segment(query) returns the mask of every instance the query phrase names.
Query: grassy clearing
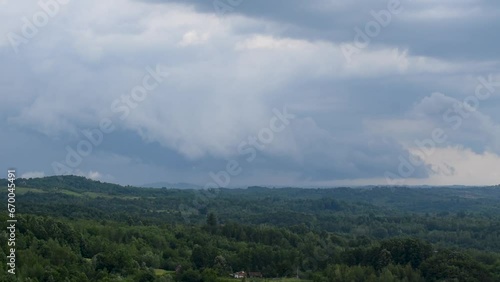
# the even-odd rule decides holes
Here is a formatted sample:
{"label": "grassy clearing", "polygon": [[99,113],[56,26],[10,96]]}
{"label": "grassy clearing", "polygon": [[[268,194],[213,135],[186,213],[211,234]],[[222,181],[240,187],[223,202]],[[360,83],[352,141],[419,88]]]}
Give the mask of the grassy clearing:
{"label": "grassy clearing", "polygon": [[167,274],[174,275],[175,273],[175,271],[169,271],[162,269],[154,269],[154,272],[156,276],[160,276],[167,275]]}
{"label": "grassy clearing", "polygon": [[16,187],[16,194],[22,195],[25,194],[29,192],[38,193],[46,193],[46,192],[40,189],[34,188]]}
{"label": "grassy clearing", "polygon": [[[312,280],[305,280],[294,278],[246,278],[246,281],[249,282],[269,282],[273,281],[280,282],[309,282]],[[221,282],[231,282],[240,281],[244,279],[226,278],[218,278],[218,281]]]}
{"label": "grassy clearing", "polygon": [[131,200],[139,199],[141,197],[135,196],[115,195],[111,195],[103,193],[93,192],[85,192],[79,193],[74,191],[63,189],[59,189],[55,188],[48,190],[43,190],[38,188],[16,187],[16,194],[23,195],[29,192],[36,193],[60,193],[71,196],[76,197],[85,197],[93,199],[100,198],[106,198],[110,199],[117,198]]}
{"label": "grassy clearing", "polygon": [[83,195],[79,193],[67,190],[64,190],[60,189],[62,190],[57,190],[58,193],[62,193],[68,195],[76,197],[82,197]]}

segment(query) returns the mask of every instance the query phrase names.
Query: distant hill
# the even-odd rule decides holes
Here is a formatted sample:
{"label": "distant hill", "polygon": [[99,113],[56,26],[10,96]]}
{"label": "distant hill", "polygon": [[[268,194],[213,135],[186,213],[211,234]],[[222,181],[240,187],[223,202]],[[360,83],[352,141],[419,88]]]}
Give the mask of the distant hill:
{"label": "distant hill", "polygon": [[194,184],[181,182],[181,183],[158,182],[157,182],[153,183],[152,183],[141,185],[141,187],[148,188],[165,188],[184,189],[202,189],[203,187]]}
{"label": "distant hill", "polygon": [[[131,188],[155,188],[186,189],[202,189],[203,187],[194,184],[186,183],[177,183],[159,182],[146,184],[139,186],[125,186],[97,181],[80,176],[67,175],[69,176],[53,176],[38,178],[32,178],[28,179],[20,178],[16,179],[17,186],[29,188],[47,189],[49,190],[57,188],[82,191],[99,192],[111,192],[124,191]],[[0,179],[0,187],[7,186],[7,179]]]}
{"label": "distant hill", "polygon": [[[180,187],[195,187],[191,185],[171,185],[164,183],[157,185],[167,189],[124,186],[97,181],[77,176],[53,176],[33,179],[17,179],[16,201],[20,206],[20,210],[39,214],[43,211],[51,215],[59,215],[63,211],[70,216],[98,219],[112,215],[126,218],[132,215],[150,220],[161,222],[180,222],[187,213],[192,214],[192,219],[201,222],[205,220],[208,211],[214,211],[227,220],[257,224],[273,222],[277,224],[281,221],[296,224],[318,220],[327,224],[335,231],[336,225],[323,218],[330,213],[345,211],[356,214],[364,212],[371,212],[385,216],[390,216],[396,211],[403,213],[435,214],[468,213],[485,213],[493,215],[500,214],[500,187],[463,187],[459,188],[441,187],[417,188],[376,186],[363,189],[342,188],[322,189],[251,187],[245,189],[217,189],[209,192],[198,189],[184,189]],[[4,179],[0,179],[0,187],[6,187],[8,182]],[[8,189],[0,189],[0,196],[5,196]],[[239,212],[245,209],[244,216]]]}
{"label": "distant hill", "polygon": [[[114,193],[123,193],[132,190],[132,186],[123,186],[116,184],[102,182],[93,180],[80,176],[67,175],[69,176],[52,176],[40,178],[32,178],[28,179],[20,178],[16,179],[16,187],[35,188],[47,191],[66,190],[78,192],[91,192]],[[7,181],[4,179],[0,179],[0,187],[7,185]]]}

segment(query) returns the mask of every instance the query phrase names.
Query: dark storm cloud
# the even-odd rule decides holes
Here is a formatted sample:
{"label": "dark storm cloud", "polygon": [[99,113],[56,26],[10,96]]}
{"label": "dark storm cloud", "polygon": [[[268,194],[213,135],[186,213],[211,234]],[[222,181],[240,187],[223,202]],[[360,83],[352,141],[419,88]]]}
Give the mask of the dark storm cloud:
{"label": "dark storm cloud", "polygon": [[[76,2],[65,7],[15,53],[7,36],[0,38],[0,90],[2,95],[0,128],[13,136],[6,147],[0,149],[1,165],[7,167],[11,164],[25,168],[32,175],[53,174],[53,161],[64,163],[69,148],[76,150],[79,143],[86,138],[81,131],[98,128],[103,119],[110,118],[117,130],[103,136],[104,140],[74,169],[75,173],[113,182],[139,184],[160,181],[206,183],[212,181],[209,173],[224,170],[228,160],[238,160],[243,172],[232,180],[230,186],[253,184],[332,185],[339,183],[385,183],[385,172],[397,172],[402,159],[410,159],[415,151],[414,140],[428,137],[434,128],[444,126],[440,111],[474,93],[478,77],[496,73],[499,65],[498,51],[499,3],[483,1],[401,1],[402,12],[391,16],[391,22],[349,61],[345,58],[342,45],[353,42],[357,27],[362,29],[374,17],[372,13],[387,9],[388,1],[281,1],[245,0],[223,15],[218,14],[212,1],[163,1]],[[444,183],[430,167],[443,156],[440,150],[452,146],[475,155],[463,161],[462,167],[477,166],[476,161],[491,152],[494,161],[500,150],[495,138],[500,118],[498,114],[498,91],[481,105],[475,117],[466,120],[460,130],[450,133],[448,143],[438,145],[435,157],[412,173],[413,183]],[[249,163],[238,151],[238,145],[268,126],[274,110],[286,107],[296,116],[292,123]],[[1,33],[17,32],[22,35],[22,17],[30,18],[40,8],[36,4],[7,2],[9,13],[0,12],[7,24],[0,26]],[[131,90],[142,84],[148,69],[163,65],[170,76],[148,93],[144,101],[130,103]],[[11,150],[18,138],[29,156],[8,162],[15,157]],[[130,112],[123,120],[116,110],[124,107]],[[435,114],[431,105],[441,105]]]}
{"label": "dark storm cloud", "polygon": [[[427,1],[393,0],[400,3],[403,10],[400,14],[394,15],[389,25],[374,39],[374,44],[400,46],[408,48],[412,54],[463,60],[488,60],[497,57],[497,51],[500,47],[500,39],[496,31],[500,29],[500,21],[497,20],[500,15],[500,3],[486,0],[470,1]],[[315,40],[320,39],[339,43],[352,41],[355,35],[354,27],[363,29],[368,22],[374,19],[372,12],[386,10],[391,0],[361,1],[325,1],[321,0],[303,1],[297,0],[287,1],[283,0],[267,1],[263,0],[247,1],[233,1],[237,4],[224,15],[237,14],[278,23],[284,27],[270,32],[277,35]],[[178,3],[191,6],[204,13],[218,14],[215,3],[225,3],[230,6],[227,1],[143,0],[152,3]]]}

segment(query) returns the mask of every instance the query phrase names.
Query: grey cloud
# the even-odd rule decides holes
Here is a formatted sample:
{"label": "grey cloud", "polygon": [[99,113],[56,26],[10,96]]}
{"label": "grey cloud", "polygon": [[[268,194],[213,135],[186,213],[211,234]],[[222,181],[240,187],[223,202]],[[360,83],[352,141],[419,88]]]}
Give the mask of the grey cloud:
{"label": "grey cloud", "polygon": [[[409,49],[412,54],[434,57],[464,60],[477,60],[488,61],[496,58],[496,50],[500,49],[500,41],[495,31],[500,28],[500,23],[497,19],[500,14],[500,3],[486,0],[472,1],[441,1],[437,2],[401,0],[401,4],[404,9],[400,14],[394,15],[390,25],[381,32],[373,41],[373,45],[398,46]],[[271,31],[277,35],[315,40],[320,39],[335,42],[348,42],[353,40],[355,35],[354,28],[358,27],[363,29],[368,22],[374,19],[370,12],[387,9],[388,1],[381,0],[375,1],[361,1],[351,2],[312,0],[314,1],[266,1],[262,0],[250,1],[243,1],[227,14],[238,14],[257,19],[262,19],[280,24],[283,28]],[[215,14],[214,1],[147,0],[143,1],[154,3],[180,3],[195,7],[198,11]]]}
{"label": "grey cloud", "polygon": [[476,110],[472,111],[468,110],[464,105],[464,99],[459,99],[451,97],[441,93],[434,93],[425,97],[418,103],[406,114],[404,119],[399,119],[380,121],[376,121],[370,124],[375,127],[376,126],[384,128],[383,134],[390,134],[394,136],[399,136],[400,140],[410,145],[415,147],[419,144],[423,144],[425,140],[433,140],[433,131],[437,129],[442,131],[446,135],[446,142],[440,143],[435,143],[434,147],[463,146],[471,149],[477,153],[482,153],[485,151],[500,153],[500,147],[498,141],[500,137],[500,125],[494,121],[487,115],[481,112],[481,106],[487,104],[489,101],[480,101]]}
{"label": "grey cloud", "polygon": [[[492,36],[498,24],[492,19],[498,9],[496,4],[476,1],[481,17],[474,14],[461,18],[433,19],[421,20],[418,13],[434,7],[430,2],[409,5],[375,40],[355,64],[348,65],[337,44],[353,40],[353,27],[364,25],[370,18],[370,11],[385,8],[387,1],[363,1],[345,3],[328,1],[255,1],[245,0],[224,18],[214,17],[213,1],[169,1],[125,2],[119,7],[95,1],[76,2],[15,57],[7,45],[0,46],[1,128],[8,128],[16,139],[29,139],[23,146],[30,155],[17,160],[15,164],[29,171],[52,173],[51,162],[65,159],[65,145],[74,146],[82,137],[80,130],[97,127],[101,118],[110,117],[118,128],[77,168],[83,173],[98,172],[116,182],[139,184],[159,181],[204,183],[210,180],[207,173],[223,169],[227,159],[242,159],[236,152],[239,143],[268,124],[273,109],[287,105],[298,116],[293,124],[251,163],[247,164],[241,176],[233,181],[239,185],[259,183],[298,182],[381,178],[387,170],[397,168],[400,157],[410,157],[403,141],[427,137],[429,128],[442,125],[439,113],[455,101],[459,101],[476,82],[465,80],[494,70],[498,65],[497,40]],[[499,150],[495,140],[500,120],[496,112],[497,98],[493,98],[450,139],[453,143],[480,150]],[[123,121],[109,106],[141,82],[146,66],[164,65],[171,75]],[[444,8],[469,9],[470,1],[456,2],[445,1],[439,5]],[[16,155],[1,148],[2,167]],[[429,175],[428,169],[422,166],[413,176],[424,181]],[[391,55],[394,48],[408,49],[408,54],[398,59]],[[410,130],[399,125],[410,123],[419,127]],[[429,95],[438,90],[447,96]],[[116,13],[106,13],[112,7]]]}

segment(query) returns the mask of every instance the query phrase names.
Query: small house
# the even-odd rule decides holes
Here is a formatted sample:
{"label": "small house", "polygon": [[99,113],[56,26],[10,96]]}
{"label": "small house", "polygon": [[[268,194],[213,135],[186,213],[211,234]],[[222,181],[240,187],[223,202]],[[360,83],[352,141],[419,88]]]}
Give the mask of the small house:
{"label": "small house", "polygon": [[238,272],[231,274],[231,276],[237,279],[241,279],[246,277],[246,273],[243,271],[239,271],[241,272]]}

